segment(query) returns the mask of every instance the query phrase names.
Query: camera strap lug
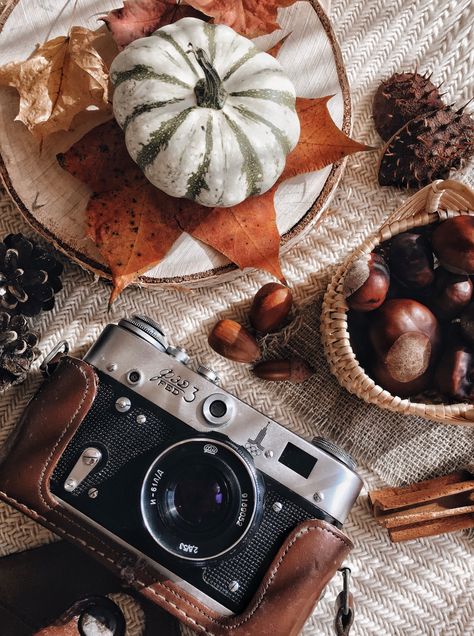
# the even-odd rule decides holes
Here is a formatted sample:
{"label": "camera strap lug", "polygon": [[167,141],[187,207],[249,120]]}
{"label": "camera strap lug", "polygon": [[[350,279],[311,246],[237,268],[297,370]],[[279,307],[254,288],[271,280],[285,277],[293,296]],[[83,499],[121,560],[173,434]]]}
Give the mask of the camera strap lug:
{"label": "camera strap lug", "polygon": [[61,358],[69,353],[69,345],[66,340],[62,340],[56,344],[46,356],[40,366],[40,371],[48,378]]}
{"label": "camera strap lug", "polygon": [[343,589],[336,598],[336,614],[334,626],[335,630],[337,636],[348,636],[354,620],[354,612],[353,597],[350,591],[350,577],[351,571],[349,567],[344,567],[338,570],[342,574],[343,580]]}

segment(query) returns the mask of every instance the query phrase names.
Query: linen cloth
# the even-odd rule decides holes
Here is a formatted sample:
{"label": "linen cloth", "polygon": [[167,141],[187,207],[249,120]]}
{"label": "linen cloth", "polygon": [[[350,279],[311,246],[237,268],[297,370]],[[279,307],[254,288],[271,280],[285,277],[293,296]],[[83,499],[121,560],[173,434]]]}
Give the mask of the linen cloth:
{"label": "linen cloth", "polygon": [[[346,393],[330,375],[321,350],[318,321],[321,296],[335,265],[383,221],[407,195],[378,185],[376,175],[377,152],[349,158],[341,185],[322,221],[299,245],[283,257],[283,268],[301,311],[294,323],[282,333],[267,339],[265,346],[271,356],[281,349],[303,353],[316,368],[318,373],[304,386],[274,385],[253,379],[247,367],[223,360],[208,348],[205,336],[216,320],[227,316],[246,323],[251,297],[269,278],[263,273],[251,273],[219,287],[194,291],[127,289],[108,313],[106,304],[111,287],[65,260],[64,289],[58,297],[56,309],[35,321],[42,335],[41,348],[45,354],[61,339],[68,339],[74,354],[82,356],[106,323],[135,312],[146,313],[161,322],[172,342],[185,347],[193,357],[211,365],[223,379],[226,388],[304,436],[324,434],[341,443],[359,461],[368,489],[385,483],[399,484],[443,473],[468,463],[474,456],[474,431],[465,428],[439,425],[412,417],[404,417],[369,406]],[[344,527],[356,544],[350,559],[357,613],[353,636],[474,636],[474,548],[467,535],[459,533],[397,545],[390,544],[386,533],[373,523],[363,494]],[[447,100],[462,104],[472,97],[474,4],[468,0],[363,0],[333,0],[329,14],[340,42],[350,82],[354,109],[353,137],[374,146],[381,145],[371,119],[371,99],[380,80],[399,70],[433,71],[434,83],[443,82]],[[0,503],[0,555],[30,548],[55,538],[50,533],[5,505]],[[27,401],[41,380],[37,370],[21,385],[0,396],[0,446],[14,426]],[[335,579],[304,629],[304,636],[332,635],[333,603],[342,583]],[[16,230],[34,236],[5,194],[0,200],[0,236]],[[459,177],[472,182],[472,171],[467,167]],[[129,633],[139,635],[141,627],[135,626]]]}

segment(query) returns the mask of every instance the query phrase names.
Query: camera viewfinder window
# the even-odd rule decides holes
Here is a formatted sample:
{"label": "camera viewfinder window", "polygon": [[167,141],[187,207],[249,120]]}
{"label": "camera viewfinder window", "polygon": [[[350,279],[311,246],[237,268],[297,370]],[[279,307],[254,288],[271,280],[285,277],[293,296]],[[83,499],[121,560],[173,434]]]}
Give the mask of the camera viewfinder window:
{"label": "camera viewfinder window", "polygon": [[309,476],[317,461],[318,460],[291,443],[287,443],[285,448],[278,461],[305,478]]}

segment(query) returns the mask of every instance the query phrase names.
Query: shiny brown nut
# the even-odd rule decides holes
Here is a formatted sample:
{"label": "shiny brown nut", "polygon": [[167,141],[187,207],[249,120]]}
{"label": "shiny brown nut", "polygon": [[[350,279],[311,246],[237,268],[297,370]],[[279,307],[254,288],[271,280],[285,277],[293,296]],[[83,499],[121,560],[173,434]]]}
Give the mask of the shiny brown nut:
{"label": "shiny brown nut", "polygon": [[432,235],[432,247],[441,264],[447,269],[455,273],[466,274],[470,275],[474,273],[474,216],[458,216],[447,220],[437,226]]}
{"label": "shiny brown nut", "polygon": [[461,334],[470,345],[474,347],[474,303],[470,303],[465,309],[462,313],[460,319],[460,326]]}
{"label": "shiny brown nut", "polygon": [[346,299],[349,308],[362,312],[367,312],[377,309],[385,300],[390,284],[390,275],[383,257],[375,253],[371,253],[368,258],[364,257],[355,261],[348,270],[344,278],[343,289],[343,293]]}
{"label": "shiny brown nut", "polygon": [[209,345],[219,354],[233,361],[248,363],[254,362],[260,358],[260,349],[255,339],[245,328],[235,321],[227,319],[219,321],[213,328],[209,335],[208,340]]}
{"label": "shiny brown nut", "polygon": [[296,357],[288,359],[278,359],[258,362],[253,369],[253,373],[259,378],[270,381],[289,381],[295,383],[301,383],[305,381],[314,374],[314,370],[302,358]]}
{"label": "shiny brown nut", "polygon": [[374,359],[372,363],[372,374],[376,382],[393,394],[403,397],[408,397],[426,389],[430,384],[435,360],[438,354],[441,336],[437,319],[427,307],[412,299],[392,299],[385,302],[372,318],[369,330],[369,338],[374,350]]}
{"label": "shiny brown nut", "polygon": [[461,274],[456,274],[448,271],[442,267],[438,267],[435,271],[435,281],[430,300],[430,307],[439,320],[448,321],[458,317],[471,300],[473,291],[473,284],[471,280],[467,275]]}
{"label": "shiny brown nut", "polygon": [[291,310],[293,299],[291,290],[287,287],[279,283],[275,283],[271,282],[264,285],[256,294],[253,300],[250,310],[250,321],[253,327],[259,332],[264,333],[268,333],[277,329],[283,325],[287,318]]}
{"label": "shiny brown nut", "polygon": [[434,379],[436,389],[445,397],[459,401],[466,402],[474,402],[474,358],[472,349],[463,341],[461,337],[454,332],[448,339],[442,355],[436,367]]}
{"label": "shiny brown nut", "polygon": [[432,250],[425,236],[411,232],[407,232],[396,235],[390,240],[390,250],[389,267],[392,274],[404,285],[410,288],[414,289],[426,287],[432,283],[434,279],[434,262]]}

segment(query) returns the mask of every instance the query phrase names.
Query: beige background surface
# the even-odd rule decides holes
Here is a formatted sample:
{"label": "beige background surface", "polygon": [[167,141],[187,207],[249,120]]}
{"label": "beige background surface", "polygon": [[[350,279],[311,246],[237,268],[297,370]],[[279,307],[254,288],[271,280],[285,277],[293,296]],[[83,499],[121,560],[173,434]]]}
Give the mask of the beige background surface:
{"label": "beige background surface", "polygon": [[[186,347],[195,359],[209,362],[221,375],[227,388],[306,436],[327,429],[333,437],[349,440],[364,464],[363,475],[369,487],[382,483],[381,478],[397,484],[416,474],[418,478],[461,464],[474,453],[474,434],[456,428],[464,452],[454,456],[446,440],[453,430],[416,420],[390,421],[380,412],[368,413],[361,402],[349,413],[345,408],[326,412],[334,420],[321,419],[321,400],[315,400],[312,408],[307,409],[307,394],[324,395],[332,383],[322,369],[312,381],[305,396],[287,387],[268,386],[252,379],[246,368],[219,358],[206,346],[206,334],[216,319],[230,316],[244,322],[252,294],[268,279],[264,274],[250,275],[218,288],[191,292],[127,289],[109,314],[105,306],[110,287],[68,263],[64,277],[65,287],[57,302],[57,308],[37,322],[43,334],[42,348],[45,352],[61,338],[68,338],[75,353],[82,354],[107,322],[134,311],[146,312],[163,323],[172,341]],[[357,546],[351,557],[358,614],[354,636],[473,636],[474,629],[473,545],[465,534],[457,534],[396,546],[390,544],[384,532],[374,525],[367,511],[366,497],[362,496],[345,527]],[[402,69],[433,70],[435,82],[444,81],[447,99],[462,104],[473,95],[473,40],[474,6],[470,0],[361,1],[337,0],[332,3],[331,14],[347,66],[355,108],[354,137],[373,145],[380,143],[370,118],[370,99],[380,79]],[[325,220],[299,246],[283,258],[283,269],[294,290],[298,305],[308,305],[300,330],[280,334],[279,345],[287,339],[292,348],[304,347],[301,336],[306,328],[316,348],[317,302],[334,265],[391,211],[405,195],[376,185],[376,154],[350,158],[344,180]],[[0,505],[0,549],[2,554],[31,547],[52,538],[47,532],[5,506]],[[0,445],[11,429],[40,378],[32,374],[27,382],[0,397]],[[305,636],[330,635],[333,604],[337,591],[334,581],[305,629]],[[0,202],[0,236],[14,230],[30,233],[5,197]],[[368,446],[380,450],[376,455],[363,452]],[[377,446],[380,436],[387,441],[385,446]],[[407,449],[415,447],[417,452],[408,457]],[[468,180],[471,174],[467,169],[462,177]],[[308,355],[319,355],[315,348]]]}

